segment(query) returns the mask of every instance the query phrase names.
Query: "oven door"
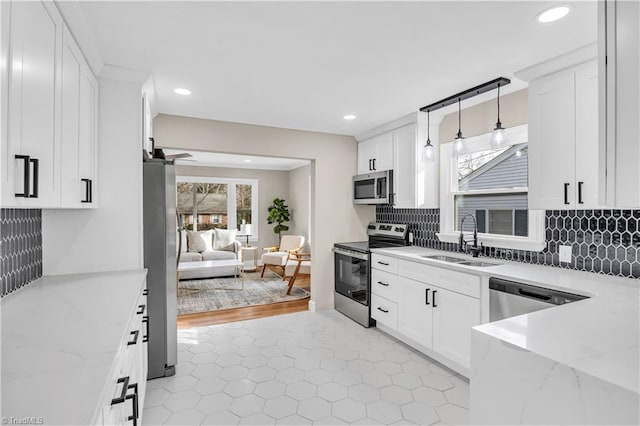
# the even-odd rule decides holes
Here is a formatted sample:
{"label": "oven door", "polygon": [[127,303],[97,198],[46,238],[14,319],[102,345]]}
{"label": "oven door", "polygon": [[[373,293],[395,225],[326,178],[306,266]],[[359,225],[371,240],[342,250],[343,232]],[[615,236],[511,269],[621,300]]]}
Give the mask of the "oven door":
{"label": "oven door", "polygon": [[336,248],[334,248],[335,264],[335,291],[365,306],[369,306],[370,280],[369,255],[365,253],[352,252]]}

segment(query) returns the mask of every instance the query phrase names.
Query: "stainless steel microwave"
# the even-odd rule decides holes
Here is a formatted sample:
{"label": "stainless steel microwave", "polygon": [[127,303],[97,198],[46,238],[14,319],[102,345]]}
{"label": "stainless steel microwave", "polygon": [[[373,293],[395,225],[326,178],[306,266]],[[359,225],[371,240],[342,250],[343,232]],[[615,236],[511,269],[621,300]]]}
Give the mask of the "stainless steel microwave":
{"label": "stainless steel microwave", "polygon": [[354,203],[357,204],[393,204],[393,170],[385,170],[387,171],[376,172],[354,176],[353,179]]}

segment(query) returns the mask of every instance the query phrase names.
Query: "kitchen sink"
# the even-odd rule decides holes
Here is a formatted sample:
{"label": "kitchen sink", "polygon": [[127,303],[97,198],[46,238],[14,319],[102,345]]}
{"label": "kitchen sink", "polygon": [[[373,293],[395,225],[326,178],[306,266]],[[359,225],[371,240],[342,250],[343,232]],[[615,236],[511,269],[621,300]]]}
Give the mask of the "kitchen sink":
{"label": "kitchen sink", "polygon": [[497,266],[500,264],[487,262],[477,261],[464,261],[462,262],[458,262],[458,264],[463,265],[477,267],[484,267]]}
{"label": "kitchen sink", "polygon": [[466,259],[455,257],[443,255],[420,255],[420,257],[427,259],[435,260],[453,263],[459,263],[467,261]]}
{"label": "kitchen sink", "polygon": [[470,260],[451,256],[443,255],[420,255],[418,256],[427,259],[440,261],[462,265],[468,266],[479,267],[487,267],[500,265],[497,263],[485,262],[478,260]]}

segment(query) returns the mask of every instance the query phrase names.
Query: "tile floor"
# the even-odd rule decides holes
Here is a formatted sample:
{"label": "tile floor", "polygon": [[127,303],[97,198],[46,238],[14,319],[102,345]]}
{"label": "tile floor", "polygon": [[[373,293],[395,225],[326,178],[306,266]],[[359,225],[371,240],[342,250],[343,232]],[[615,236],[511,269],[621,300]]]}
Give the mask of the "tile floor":
{"label": "tile floor", "polygon": [[469,385],[467,380],[374,328],[366,329],[335,311],[305,312],[227,324],[181,330],[178,334],[179,346],[177,372],[173,377],[148,381],[143,421],[144,425],[172,424],[177,425],[286,424],[290,425],[383,424],[469,424]]}

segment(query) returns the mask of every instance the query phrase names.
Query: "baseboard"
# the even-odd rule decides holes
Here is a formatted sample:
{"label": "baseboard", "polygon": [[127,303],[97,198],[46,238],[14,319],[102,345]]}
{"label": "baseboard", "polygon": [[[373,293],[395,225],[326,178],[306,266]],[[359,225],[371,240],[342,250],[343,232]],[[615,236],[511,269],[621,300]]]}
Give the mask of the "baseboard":
{"label": "baseboard", "polygon": [[309,299],[308,306],[309,311],[314,312],[316,312],[316,305],[315,301]]}

